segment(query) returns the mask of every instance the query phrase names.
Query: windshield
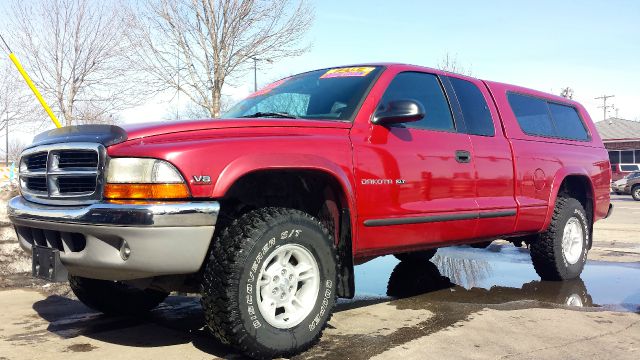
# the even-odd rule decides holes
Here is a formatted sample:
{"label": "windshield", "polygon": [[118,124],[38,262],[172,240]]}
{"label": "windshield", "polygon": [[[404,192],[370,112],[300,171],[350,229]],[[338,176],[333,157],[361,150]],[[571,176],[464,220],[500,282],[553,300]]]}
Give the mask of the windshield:
{"label": "windshield", "polygon": [[368,66],[364,67],[349,67],[319,70],[296,75],[277,81],[254,93],[238,103],[222,116],[226,118],[265,117],[292,118],[327,120],[350,120],[374,79],[381,69],[380,67]]}

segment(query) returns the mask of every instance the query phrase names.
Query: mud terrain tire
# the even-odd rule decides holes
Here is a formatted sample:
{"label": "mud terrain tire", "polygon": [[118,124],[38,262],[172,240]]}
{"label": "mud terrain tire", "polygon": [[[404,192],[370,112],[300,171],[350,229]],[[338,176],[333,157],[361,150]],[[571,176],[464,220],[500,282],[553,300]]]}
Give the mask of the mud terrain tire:
{"label": "mud terrain tire", "polygon": [[[531,242],[530,249],[531,258],[536,271],[543,280],[557,281],[577,278],[583,270],[587,256],[589,239],[591,235],[586,213],[581,204],[573,198],[559,196],[556,202],[550,225],[548,229],[540,235],[538,239]],[[568,247],[563,248],[563,238],[567,245],[567,239],[572,237],[577,240],[572,242],[576,248]],[[567,232],[569,226],[573,226],[574,232]],[[577,241],[580,237],[571,235],[578,233],[581,237],[581,242]]]}
{"label": "mud terrain tire", "polygon": [[[254,358],[287,357],[310,348],[317,342],[332,313],[336,302],[337,254],[332,237],[326,227],[315,218],[301,211],[291,209],[269,207],[248,212],[231,223],[215,241],[209,259],[205,266],[201,292],[206,324],[217,339]],[[302,280],[304,271],[296,269],[302,264],[312,264],[306,268],[317,268],[317,290],[308,290],[316,287],[315,280]],[[304,296],[307,300],[298,301],[290,318],[287,300]],[[287,256],[287,249],[292,249],[293,255]],[[287,278],[286,285],[279,285]],[[284,300],[280,303],[280,295]]]}
{"label": "mud terrain tire", "polygon": [[169,293],[151,289],[142,290],[120,282],[91,279],[69,275],[69,281],[70,287],[78,299],[87,306],[93,309],[108,315],[123,315],[136,316],[149,311],[156,307],[165,300]]}

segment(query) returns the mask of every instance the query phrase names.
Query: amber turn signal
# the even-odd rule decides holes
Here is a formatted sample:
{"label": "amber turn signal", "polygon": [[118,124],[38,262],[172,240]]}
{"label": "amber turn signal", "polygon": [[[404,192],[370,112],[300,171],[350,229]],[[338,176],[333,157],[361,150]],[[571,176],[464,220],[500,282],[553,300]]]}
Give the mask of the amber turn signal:
{"label": "amber turn signal", "polygon": [[122,184],[121,183],[113,184],[107,183],[104,189],[104,197],[107,199],[181,199],[188,198],[190,194],[186,184],[132,184],[128,183]]}

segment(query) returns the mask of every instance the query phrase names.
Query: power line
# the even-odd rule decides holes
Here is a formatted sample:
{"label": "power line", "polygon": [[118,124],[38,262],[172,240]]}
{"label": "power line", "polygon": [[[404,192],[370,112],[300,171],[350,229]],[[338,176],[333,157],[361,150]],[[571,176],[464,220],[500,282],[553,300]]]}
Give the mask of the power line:
{"label": "power line", "polygon": [[603,109],[603,120],[606,120],[607,114],[607,110],[610,108],[614,108],[614,105],[607,105],[607,99],[614,97],[616,96],[614,95],[602,95],[602,96],[594,98],[594,99],[603,101],[603,105],[598,107]]}
{"label": "power line", "polygon": [[8,44],[7,43],[2,35],[0,33],[0,38],[5,46],[9,53],[12,53],[12,51]]}

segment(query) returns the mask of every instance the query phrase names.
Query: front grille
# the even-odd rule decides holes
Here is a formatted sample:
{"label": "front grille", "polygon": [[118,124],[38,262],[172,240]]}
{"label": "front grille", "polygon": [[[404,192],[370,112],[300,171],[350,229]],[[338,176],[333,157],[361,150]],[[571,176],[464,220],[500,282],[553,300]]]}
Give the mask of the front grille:
{"label": "front grille", "polygon": [[48,152],[41,152],[40,153],[36,153],[30,156],[25,160],[27,167],[28,170],[31,171],[45,170],[46,168]]}
{"label": "front grille", "polygon": [[46,178],[44,177],[28,177],[25,179],[25,183],[28,190],[38,192],[42,192],[46,193],[48,191]]}
{"label": "front grille", "polygon": [[88,151],[80,150],[76,151],[70,150],[59,152],[58,157],[58,166],[60,169],[77,168],[97,168],[98,164],[98,154],[94,151]]}
{"label": "front grille", "polygon": [[84,193],[94,191],[96,187],[96,176],[86,176],[84,177],[60,177],[57,179],[59,192],[62,194],[79,193]]}
{"label": "front grille", "polygon": [[100,144],[82,143],[67,143],[61,144],[46,145],[26,150],[22,155],[20,163],[20,183],[23,196],[31,201],[47,204],[71,205],[89,203],[99,201],[102,195],[102,178],[106,154],[104,147]]}

